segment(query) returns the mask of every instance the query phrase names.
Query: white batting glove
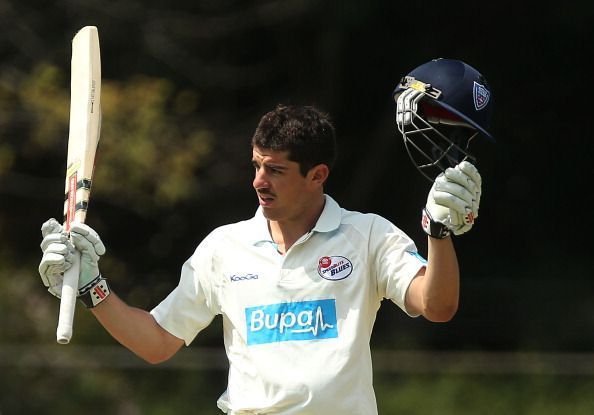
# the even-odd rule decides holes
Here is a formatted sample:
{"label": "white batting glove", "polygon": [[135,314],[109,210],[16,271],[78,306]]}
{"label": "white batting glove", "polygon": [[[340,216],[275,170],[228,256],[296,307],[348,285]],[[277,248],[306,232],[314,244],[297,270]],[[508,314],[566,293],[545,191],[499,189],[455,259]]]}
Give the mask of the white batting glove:
{"label": "white batting glove", "polygon": [[91,287],[98,283],[99,272],[98,261],[105,252],[105,247],[97,233],[87,225],[75,222],[71,224],[70,237],[64,230],[62,225],[52,218],[42,225],[43,242],[40,244],[43,254],[39,267],[39,272],[43,282],[50,293],[60,299],[63,281],[63,273],[71,267],[74,250],[80,251],[81,257],[79,280],[78,286],[80,295],[89,291]]}
{"label": "white batting glove", "polygon": [[75,248],[81,252],[81,262],[79,288],[83,286],[80,281],[85,281],[88,283],[100,275],[98,264],[101,255],[105,254],[106,249],[97,232],[87,225],[82,223],[74,222],[70,224],[70,236]]}
{"label": "white batting glove", "polygon": [[43,255],[38,269],[43,283],[51,294],[59,298],[61,294],[63,279],[63,273],[70,268],[72,264],[74,248],[61,224],[52,218],[47,221],[43,224],[41,229],[43,240],[40,245]]}
{"label": "white batting glove", "polygon": [[478,216],[481,192],[482,179],[477,169],[469,161],[464,161],[453,168],[449,168],[437,177],[429,193],[426,206],[423,210],[422,227],[428,235],[439,239],[447,237],[452,232],[456,235],[460,235],[470,230]]}

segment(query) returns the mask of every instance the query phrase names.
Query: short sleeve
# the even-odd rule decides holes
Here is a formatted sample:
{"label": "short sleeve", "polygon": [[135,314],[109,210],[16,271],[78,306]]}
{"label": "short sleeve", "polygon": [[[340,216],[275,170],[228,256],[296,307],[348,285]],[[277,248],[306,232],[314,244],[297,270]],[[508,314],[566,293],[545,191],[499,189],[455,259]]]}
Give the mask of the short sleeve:
{"label": "short sleeve", "polygon": [[371,234],[370,247],[373,256],[379,296],[383,298],[388,298],[406,312],[405,303],[405,298],[409,285],[420,269],[426,266],[426,260],[420,255],[414,242],[401,230],[385,219],[378,217],[374,222]]}
{"label": "short sleeve", "polygon": [[185,344],[189,345],[197,335],[201,331],[208,326],[219,312],[213,300],[215,296],[212,289],[212,256],[207,242],[203,242],[196,250],[192,257],[185,262],[182,268],[179,284],[164,300],[153,309],[151,313],[159,325],[175,336],[184,340]]}

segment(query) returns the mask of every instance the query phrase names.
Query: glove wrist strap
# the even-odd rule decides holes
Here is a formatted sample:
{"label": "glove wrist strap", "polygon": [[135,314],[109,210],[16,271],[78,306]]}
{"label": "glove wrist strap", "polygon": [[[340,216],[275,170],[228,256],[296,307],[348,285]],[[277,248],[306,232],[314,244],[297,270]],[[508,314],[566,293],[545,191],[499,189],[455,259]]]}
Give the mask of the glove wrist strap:
{"label": "glove wrist strap", "polygon": [[84,305],[88,308],[92,308],[96,306],[106,299],[110,294],[110,289],[106,279],[99,275],[94,279],[83,287],[79,289],[78,297]]}
{"label": "glove wrist strap", "polygon": [[451,232],[449,228],[445,225],[439,222],[434,221],[429,213],[425,207],[422,212],[422,219],[421,224],[423,229],[430,237],[438,239],[443,239],[450,236]]}

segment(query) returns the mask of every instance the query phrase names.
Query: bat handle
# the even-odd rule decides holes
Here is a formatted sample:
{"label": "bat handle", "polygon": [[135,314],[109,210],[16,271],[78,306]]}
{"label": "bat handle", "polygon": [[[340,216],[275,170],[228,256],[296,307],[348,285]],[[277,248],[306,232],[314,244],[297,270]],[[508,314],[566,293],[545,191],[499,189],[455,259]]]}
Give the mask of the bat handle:
{"label": "bat handle", "polygon": [[75,251],[72,265],[64,274],[59,313],[58,325],[56,333],[57,337],[57,342],[60,344],[69,344],[73,331],[73,324],[76,302],[78,291],[78,284],[80,268],[80,253]]}

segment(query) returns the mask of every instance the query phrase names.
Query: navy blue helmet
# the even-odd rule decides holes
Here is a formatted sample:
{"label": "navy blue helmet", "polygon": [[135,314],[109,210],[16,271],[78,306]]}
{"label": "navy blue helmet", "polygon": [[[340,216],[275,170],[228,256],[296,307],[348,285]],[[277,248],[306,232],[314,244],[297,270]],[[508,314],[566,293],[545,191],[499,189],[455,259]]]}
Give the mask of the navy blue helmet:
{"label": "navy blue helmet", "polygon": [[495,141],[489,130],[493,107],[493,96],[488,83],[484,76],[471,66],[459,60],[447,59],[435,59],[416,68],[401,80],[393,92],[393,97],[397,104],[397,112],[396,119],[399,131],[402,133],[407,150],[415,166],[430,180],[434,180],[432,169],[439,172],[464,160],[476,161],[469,151],[470,141],[479,134],[491,141]]}

